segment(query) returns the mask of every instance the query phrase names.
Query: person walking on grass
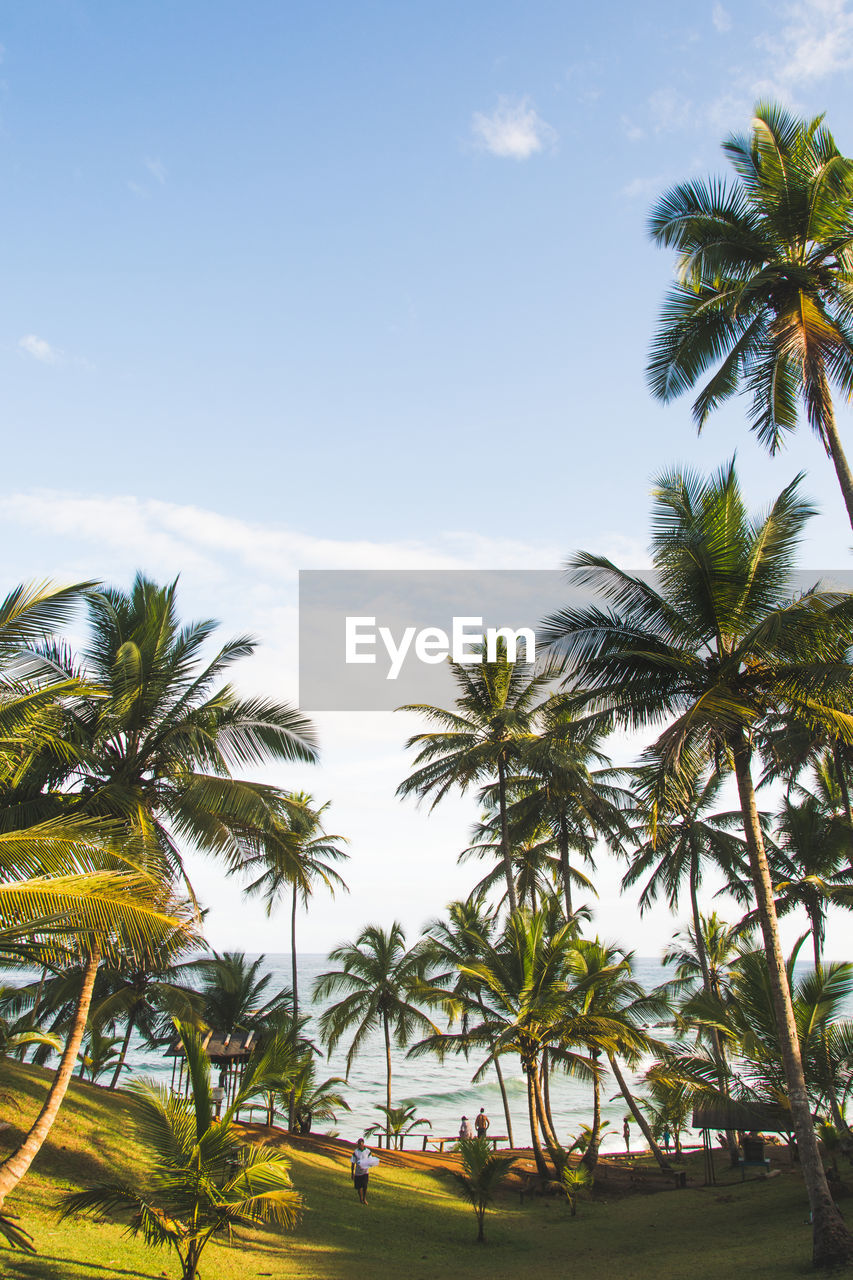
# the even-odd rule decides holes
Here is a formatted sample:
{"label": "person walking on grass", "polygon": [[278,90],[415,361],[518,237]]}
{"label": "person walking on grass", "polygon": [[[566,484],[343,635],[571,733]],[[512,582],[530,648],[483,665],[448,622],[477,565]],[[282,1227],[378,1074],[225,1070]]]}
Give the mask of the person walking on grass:
{"label": "person walking on grass", "polygon": [[490,1124],[489,1119],[485,1113],[484,1108],[481,1108],[475,1119],[476,1134],[477,1138],[485,1138]]}
{"label": "person walking on grass", "polygon": [[367,1189],[370,1169],[379,1163],[378,1159],[365,1144],[364,1138],[359,1138],[351,1158],[351,1176],[361,1204],[367,1205]]}

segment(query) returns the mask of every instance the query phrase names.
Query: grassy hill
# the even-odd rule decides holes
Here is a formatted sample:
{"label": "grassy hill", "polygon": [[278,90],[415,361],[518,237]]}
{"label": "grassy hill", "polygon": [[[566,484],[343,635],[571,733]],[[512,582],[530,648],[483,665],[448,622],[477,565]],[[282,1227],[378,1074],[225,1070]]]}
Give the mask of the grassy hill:
{"label": "grassy hill", "polygon": [[[212,1243],[202,1260],[202,1280],[252,1280],[256,1277],[292,1277],[302,1280],[434,1280],[440,1276],[510,1280],[529,1274],[539,1280],[564,1280],[567,1274],[599,1275],[611,1280],[710,1280],[739,1275],[755,1280],[784,1280],[809,1274],[810,1230],[804,1189],[796,1171],[765,1181],[746,1181],[727,1173],[728,1184],[647,1195],[607,1196],[582,1203],[574,1220],[560,1201],[533,1198],[521,1205],[517,1194],[507,1190],[487,1220],[487,1246],[476,1245],[474,1215],[455,1193],[451,1176],[442,1170],[418,1171],[397,1162],[382,1165],[371,1178],[371,1204],[361,1208],[351,1187],[346,1153],[310,1144],[291,1148],[293,1181],[307,1201],[302,1223],[294,1234],[267,1229],[243,1233],[235,1244]],[[132,1097],[75,1082],[49,1141],[17,1194],[6,1203],[36,1238],[37,1258],[0,1249],[0,1274],[15,1280],[134,1280],[179,1275],[176,1257],[125,1237],[122,1226],[84,1221],[57,1223],[55,1207],[59,1195],[121,1171],[124,1176],[146,1169],[146,1154],[136,1135]],[[0,1076],[1,1112],[12,1128],[0,1133],[0,1156],[7,1152],[40,1103],[46,1072],[5,1062]]]}

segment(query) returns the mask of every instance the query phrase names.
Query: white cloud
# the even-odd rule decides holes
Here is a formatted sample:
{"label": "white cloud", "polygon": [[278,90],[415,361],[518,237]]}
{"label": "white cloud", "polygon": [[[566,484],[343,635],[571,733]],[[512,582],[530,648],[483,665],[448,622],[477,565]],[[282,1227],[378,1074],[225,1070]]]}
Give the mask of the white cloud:
{"label": "white cloud", "polygon": [[799,0],[782,10],[787,21],[778,34],[761,38],[758,44],[769,52],[775,64],[772,71],[773,79],[783,88],[809,83],[853,67],[853,16],[847,0]]}
{"label": "white cloud", "polygon": [[27,334],[18,341],[18,347],[32,357],[42,363],[49,364],[59,363],[63,358],[63,354],[59,349],[52,347],[50,343],[34,334]]}
{"label": "white cloud", "polygon": [[495,156],[524,160],[548,147],[553,146],[557,139],[556,131],[540,117],[528,98],[515,99],[502,96],[492,114],[475,113],[472,122],[472,131],[479,147]]}
{"label": "white cloud", "polygon": [[732,26],[732,19],[730,14],[720,2],[714,4],[712,12],[712,22],[714,27],[720,34],[724,34],[730,31]]}
{"label": "white cloud", "polygon": [[167,172],[162,162],[159,158],[146,158],[144,164],[149,173],[163,186],[166,182]]}

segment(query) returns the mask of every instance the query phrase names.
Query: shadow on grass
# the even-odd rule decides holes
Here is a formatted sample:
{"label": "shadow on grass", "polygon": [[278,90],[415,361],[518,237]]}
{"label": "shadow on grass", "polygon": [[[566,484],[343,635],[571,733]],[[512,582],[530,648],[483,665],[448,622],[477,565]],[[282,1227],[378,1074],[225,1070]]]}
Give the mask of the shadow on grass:
{"label": "shadow on grass", "polygon": [[84,1262],[68,1258],[62,1258],[44,1255],[30,1256],[3,1253],[3,1275],[11,1280],[91,1280],[92,1276],[117,1277],[133,1277],[139,1280],[151,1280],[152,1273],[100,1264],[88,1261]]}

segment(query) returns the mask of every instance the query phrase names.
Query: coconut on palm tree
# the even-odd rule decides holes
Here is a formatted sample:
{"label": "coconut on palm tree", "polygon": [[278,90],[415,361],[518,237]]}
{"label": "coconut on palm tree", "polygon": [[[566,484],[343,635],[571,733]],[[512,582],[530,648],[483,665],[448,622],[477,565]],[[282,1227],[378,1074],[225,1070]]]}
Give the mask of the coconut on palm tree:
{"label": "coconut on palm tree", "polygon": [[853,477],[841,443],[832,397],[834,387],[848,401],[853,390],[853,333],[850,300],[853,289],[853,160],[842,156],[821,117],[799,120],[778,105],[763,102],[756,107],[749,136],[730,136],[722,146],[736,172],[736,182],[692,180],[668,191],[653,209],[649,223],[653,240],[677,251],[677,281],[667,298],[647,371],[653,393],[665,402],[704,381],[692,409],[700,430],[711,412],[739,391],[751,396],[750,423],[762,444],[773,454],[796,427],[800,405],[832,460],[850,521],[853,527]]}
{"label": "coconut on palm tree", "polygon": [[576,580],[597,591],[601,604],[565,610],[548,620],[549,638],[576,667],[576,678],[629,729],[661,729],[653,748],[662,767],[677,776],[684,758],[704,755],[732,769],[737,782],[753,889],[767,955],[790,1102],[814,1223],[814,1262],[853,1258],[853,1240],[833,1203],[815,1138],[778,927],[772,882],[752,777],[755,742],[768,716],[786,708],[809,723],[823,722],[853,740],[853,720],[843,708],[850,704],[851,670],[847,657],[853,637],[853,597],[816,590],[794,597],[792,576],[798,542],[813,509],[799,494],[799,478],[785,488],[764,516],[753,520],[747,513],[732,463],[708,479],[678,471],[661,476],[655,488],[652,554],[660,588],[621,570],[604,558],[581,553],[573,562]]}

